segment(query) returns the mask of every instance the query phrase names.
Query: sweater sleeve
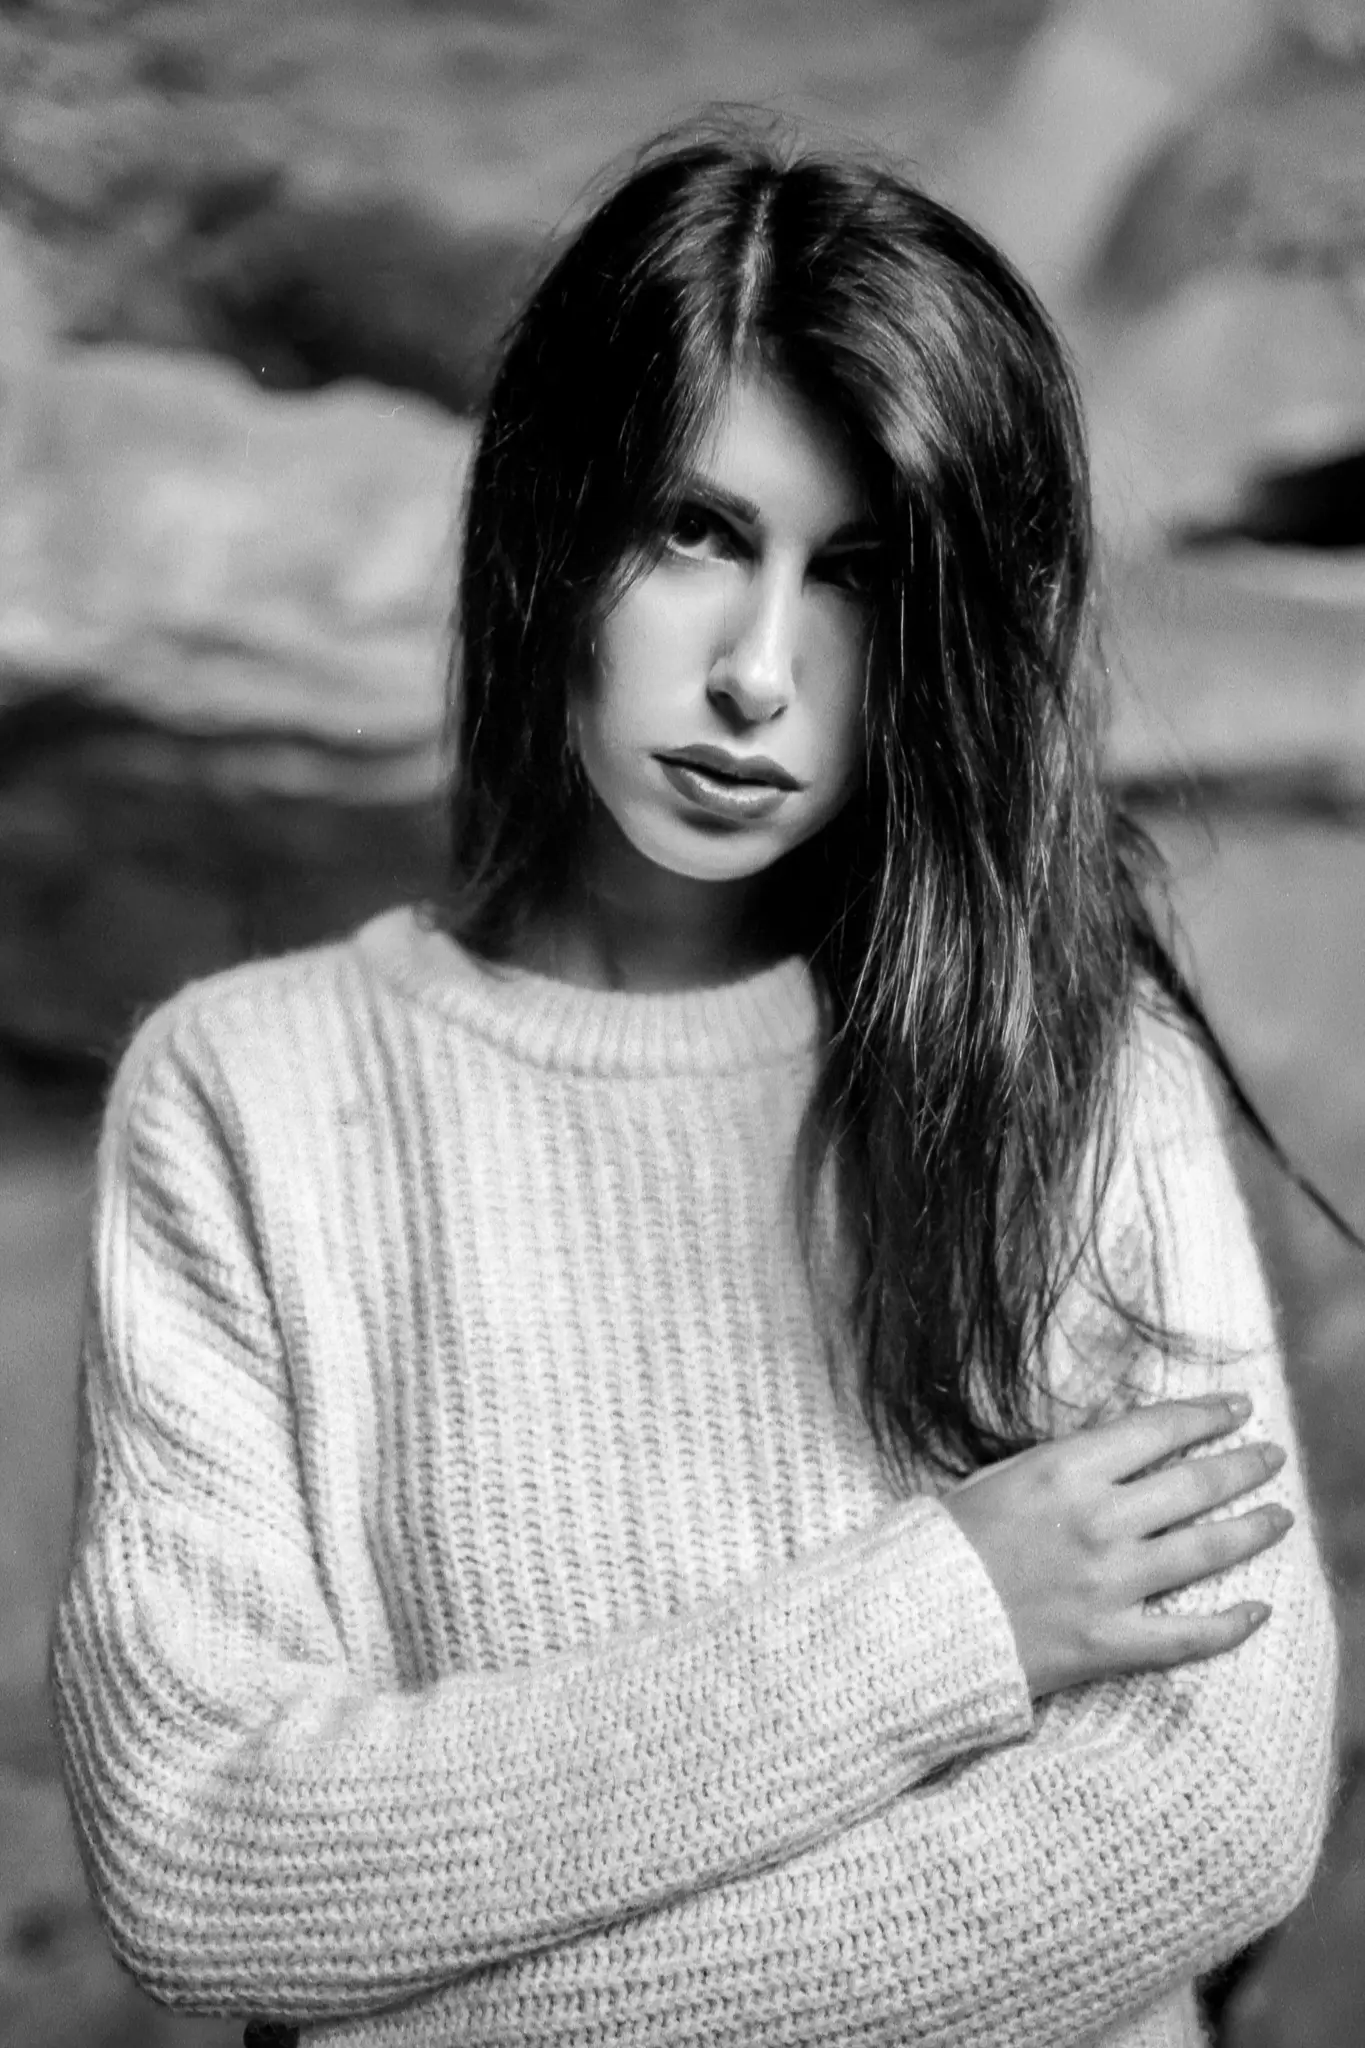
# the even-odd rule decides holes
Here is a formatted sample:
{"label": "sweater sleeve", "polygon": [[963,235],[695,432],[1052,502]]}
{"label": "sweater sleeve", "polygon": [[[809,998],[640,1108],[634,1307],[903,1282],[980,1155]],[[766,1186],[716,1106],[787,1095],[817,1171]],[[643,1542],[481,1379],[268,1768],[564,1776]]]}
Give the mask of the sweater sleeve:
{"label": "sweater sleeve", "polygon": [[346,2014],[379,2005],[789,1858],[874,1811],[950,1757],[1027,1733],[1033,1712],[1006,1615],[975,1553],[937,1503],[912,1501],[855,1537],[704,1610],[591,1652],[500,1675],[456,1674],[418,1690],[380,1684],[348,1654],[315,1552],[314,1502],[326,1476],[301,1472],[284,1347],[259,1254],[220,1075],[196,1044],[192,1013],[174,1007],[144,1027],[115,1080],[101,1145],[83,1369],[81,1467],[73,1554],[54,1629],[52,1678],[64,1776],[93,1888],[118,1957],[162,2001],[208,2010]]}
{"label": "sweater sleeve", "polygon": [[1148,1310],[1193,1341],[1184,1355],[1137,1347],[1119,1362],[1127,1400],[1245,1388],[1255,1403],[1245,1437],[1270,1437],[1291,1453],[1279,1476],[1257,1496],[1282,1499],[1299,1518],[1287,1539],[1254,1560],[1170,1597],[1168,1606],[1206,1612],[1251,1597],[1271,1604],[1271,1620],[1236,1651],[1204,1663],[1076,1688],[1049,1702],[1028,1741],[966,1760],[794,1860],[514,1967],[490,1971],[374,2023],[365,2048],[419,2048],[419,2044],[565,2044],[618,2037],[660,2048],[829,2048],[845,2041],[967,2048],[1065,2048],[1131,2016],[1277,1922],[1305,1892],[1322,1841],[1331,1782],[1336,1643],[1265,1286],[1208,1082],[1187,1041],[1168,1028],[1146,1031],[1132,1146],[1112,1189],[1119,1239],[1143,1248]]}

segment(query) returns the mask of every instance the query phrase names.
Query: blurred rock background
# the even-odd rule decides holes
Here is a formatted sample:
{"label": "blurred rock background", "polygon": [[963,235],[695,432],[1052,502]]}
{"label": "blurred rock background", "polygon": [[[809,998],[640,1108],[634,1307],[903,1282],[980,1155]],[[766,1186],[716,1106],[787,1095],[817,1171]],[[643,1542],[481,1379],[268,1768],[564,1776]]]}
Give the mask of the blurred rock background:
{"label": "blurred rock background", "polygon": [[[1361,1224],[1365,1219],[1365,6],[1349,0],[807,0],[287,0],[8,0],[0,15],[0,2043],[25,2048],[217,2048],[241,2028],[162,2014],[117,1974],[87,1905],[56,1778],[41,1688],[47,1626],[69,1515],[76,1327],[100,1080],[135,1016],[194,973],[339,930],[439,872],[444,658],[463,468],[492,343],[517,293],[605,160],[706,100],[761,101],[821,131],[890,148],[997,235],[1031,274],[1069,333],[1091,409],[1117,692],[1111,764],[1168,853],[1195,973],[1250,1090],[1295,1158]],[[1306,1907],[1211,1994],[1226,2048],[1351,2048],[1365,2038],[1365,1264],[1250,1150],[1247,1178],[1276,1280],[1347,1648],[1342,1796],[1327,1859]]]}

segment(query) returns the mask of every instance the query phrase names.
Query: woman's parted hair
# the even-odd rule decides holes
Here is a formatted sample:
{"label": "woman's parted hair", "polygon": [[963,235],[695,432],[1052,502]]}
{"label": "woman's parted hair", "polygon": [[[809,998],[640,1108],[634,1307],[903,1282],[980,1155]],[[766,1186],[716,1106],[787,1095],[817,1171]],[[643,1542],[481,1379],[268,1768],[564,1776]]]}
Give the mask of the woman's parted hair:
{"label": "woman's parted hair", "polygon": [[562,874],[590,800],[567,739],[570,689],[587,672],[593,626],[668,529],[697,449],[736,372],[758,367],[787,381],[846,432],[887,549],[868,653],[865,785],[832,824],[770,871],[769,901],[786,943],[808,956],[829,999],[832,1031],[798,1146],[797,1214],[812,1278],[828,1300],[814,1225],[822,1176],[831,1173],[852,1284],[836,1305],[863,1361],[863,1402],[884,1445],[954,1472],[1036,1441],[1033,1364],[1102,1196],[1117,1070],[1140,965],[1172,978],[1139,887],[1145,844],[1104,793],[1098,769],[1104,680],[1091,635],[1091,500],[1080,404],[1060,342],[1035,296],[988,242],[956,216],[880,164],[805,150],[778,131],[728,125],[653,144],[556,259],[511,329],[487,406],[469,483],[453,691],[452,881],[442,920],[463,940],[496,957]]}

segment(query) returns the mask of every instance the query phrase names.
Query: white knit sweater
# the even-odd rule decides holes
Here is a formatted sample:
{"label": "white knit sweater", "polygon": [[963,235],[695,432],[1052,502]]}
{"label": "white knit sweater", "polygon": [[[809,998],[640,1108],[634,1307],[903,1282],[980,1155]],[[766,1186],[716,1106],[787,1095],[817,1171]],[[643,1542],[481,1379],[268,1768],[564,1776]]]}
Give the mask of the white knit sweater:
{"label": "white knit sweater", "polygon": [[1250,1430],[1292,1451],[1272,1489],[1300,1518],[1281,1546],[1179,1599],[1201,1609],[1261,1596],[1274,1618],[1240,1650],[1204,1665],[1072,1690],[1034,1714],[1005,1613],[976,1554],[932,1493],[898,1497],[850,1393],[824,1363],[795,1243],[786,1173],[817,1053],[819,1014],[807,968],[795,959],[724,990],[636,997],[488,970],[402,909],[340,945],[238,969],[187,990],[144,1025],[118,1071],[102,1139],[84,1368],[79,1512],[52,1660],[68,1795],[115,1951],[154,1995],[177,2006],[301,2020],[310,2043],[893,2044],[1187,2044],[1198,2039],[1190,1979],[1285,1913],[1308,1884],[1329,1797],[1335,1644],[1264,1287],[1203,1068],[1183,1035],[1149,1021],[1134,1040],[1126,1143],[1105,1228],[1109,1260],[1161,1314],[1221,1356],[1177,1365],[1119,1335],[1077,1288],[1050,1369],[1060,1401],[1244,1387],[1256,1400]]}

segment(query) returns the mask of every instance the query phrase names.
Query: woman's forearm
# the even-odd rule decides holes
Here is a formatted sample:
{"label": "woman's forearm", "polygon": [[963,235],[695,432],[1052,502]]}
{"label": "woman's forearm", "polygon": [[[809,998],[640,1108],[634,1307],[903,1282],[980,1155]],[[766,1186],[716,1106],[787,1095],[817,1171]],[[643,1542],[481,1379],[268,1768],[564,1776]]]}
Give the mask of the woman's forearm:
{"label": "woman's forearm", "polygon": [[964,1542],[940,1511],[927,1503],[763,1593],[607,1651],[497,1678],[454,1677],[416,1693],[376,1692],[348,1671],[285,1556],[229,1556],[186,1517],[151,1529],[129,1506],[102,1514],[71,1577],[59,1617],[54,1671],[66,1774],[119,1955],[159,1997],[189,2006],[302,2013],[365,2008],[774,1863],[867,1814],[950,1757],[1021,1731],[1031,1714],[1002,1616],[996,1623]]}

